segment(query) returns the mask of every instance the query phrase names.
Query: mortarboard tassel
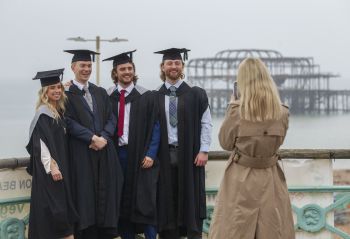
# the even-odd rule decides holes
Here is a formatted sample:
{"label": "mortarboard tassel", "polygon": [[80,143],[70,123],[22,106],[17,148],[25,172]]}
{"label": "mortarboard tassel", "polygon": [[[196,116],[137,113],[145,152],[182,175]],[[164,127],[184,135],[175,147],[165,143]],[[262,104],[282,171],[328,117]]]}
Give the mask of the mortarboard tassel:
{"label": "mortarboard tassel", "polygon": [[188,58],[188,55],[186,50],[184,53],[184,60],[185,62]]}

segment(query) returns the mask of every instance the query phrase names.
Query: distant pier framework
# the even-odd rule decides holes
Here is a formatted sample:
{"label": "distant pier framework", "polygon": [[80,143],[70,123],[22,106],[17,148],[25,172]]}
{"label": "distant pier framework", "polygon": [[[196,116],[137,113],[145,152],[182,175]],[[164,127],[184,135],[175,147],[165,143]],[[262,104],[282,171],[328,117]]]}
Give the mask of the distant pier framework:
{"label": "distant pier framework", "polygon": [[285,57],[280,52],[273,50],[249,49],[237,49],[235,50],[224,50],[219,52],[213,57],[192,59],[187,64],[187,79],[193,85],[199,86],[205,89],[208,95],[211,107],[212,113],[220,115],[224,113],[231,96],[233,88],[233,83],[236,79],[237,70],[241,61],[247,57],[259,57],[268,67],[278,87],[282,102],[289,106],[292,113],[302,114],[315,113],[346,112],[350,111],[350,90],[334,90],[330,89],[330,80],[340,76],[332,73],[322,72],[319,65],[315,63],[313,57]]}

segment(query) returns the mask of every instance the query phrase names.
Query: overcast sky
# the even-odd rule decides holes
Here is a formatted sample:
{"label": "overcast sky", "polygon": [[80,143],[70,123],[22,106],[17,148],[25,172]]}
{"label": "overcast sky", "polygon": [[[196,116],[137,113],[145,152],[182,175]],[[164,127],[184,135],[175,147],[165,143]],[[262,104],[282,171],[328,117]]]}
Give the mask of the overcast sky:
{"label": "overcast sky", "polygon": [[[102,59],[130,50],[137,49],[134,59],[139,77],[139,84],[152,90],[162,83],[159,78],[159,64],[162,57],[152,52],[172,47],[190,48],[189,59],[211,57],[219,51],[227,49],[255,48],[277,50],[285,56],[298,57],[314,57],[315,63],[320,65],[322,71],[340,74],[341,78],[332,80],[331,87],[350,89],[350,13],[350,0],[245,0],[241,1],[229,0],[179,0],[175,1],[163,0],[25,0],[0,0],[0,130],[5,136],[0,139],[0,157],[24,156],[29,124],[34,112],[34,107],[40,83],[30,80],[39,71],[66,68],[64,77],[66,81],[73,77],[70,67],[71,55],[63,52],[64,49],[95,49],[95,44],[91,42],[83,43],[66,40],[70,37],[81,36],[87,38],[94,38],[99,34],[103,40],[116,37],[127,38],[129,42],[101,44]],[[110,77],[111,62],[103,62],[101,66],[101,86],[108,87],[112,85]],[[323,147],[318,144],[312,145],[306,143],[304,147]],[[323,124],[317,126],[321,132],[325,132]],[[298,129],[294,138],[299,142]],[[90,80],[95,81],[95,72]],[[344,136],[342,142],[349,142]],[[347,119],[340,121],[346,125]]]}
{"label": "overcast sky", "polygon": [[[99,34],[104,40],[116,37],[127,38],[129,42],[101,44],[101,59],[106,58],[124,51],[136,49],[135,61],[141,85],[151,89],[161,84],[158,75],[161,56],[152,54],[152,52],[171,47],[185,47],[191,49],[189,58],[209,57],[223,49],[257,48],[277,50],[285,56],[312,56],[317,64],[321,64],[321,71],[339,73],[342,77],[338,80],[336,86],[350,85],[350,46],[350,0],[257,0],[251,1],[195,0],[142,0],[138,1],[126,0],[77,0],[0,0],[0,27],[1,31],[0,50],[1,54],[0,63],[0,85],[10,80],[19,84],[30,80],[37,71],[66,68],[65,79],[70,79],[73,75],[70,71],[71,54],[63,53],[63,49],[95,49],[95,44],[91,42],[84,43],[67,41],[68,37],[81,36],[87,38],[94,38]],[[101,77],[102,85],[108,87],[111,83],[109,75],[111,62],[101,64]]]}

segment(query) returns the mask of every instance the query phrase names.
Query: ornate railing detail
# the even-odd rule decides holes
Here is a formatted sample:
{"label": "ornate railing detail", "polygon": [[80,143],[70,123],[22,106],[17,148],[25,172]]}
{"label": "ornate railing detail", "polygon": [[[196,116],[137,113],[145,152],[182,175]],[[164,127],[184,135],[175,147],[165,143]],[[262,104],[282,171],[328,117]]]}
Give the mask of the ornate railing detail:
{"label": "ornate railing detail", "polygon": [[[350,186],[305,186],[301,187],[289,187],[288,189],[291,194],[306,193],[332,193],[334,201],[325,207],[317,204],[311,203],[298,207],[292,204],[292,208],[296,216],[295,231],[305,231],[311,233],[317,233],[321,231],[326,230],[335,234],[344,239],[350,239],[350,235],[329,224],[326,219],[328,214],[338,210],[350,209]],[[316,149],[283,149],[278,152],[282,158],[297,159],[350,159],[350,150],[342,149],[324,149],[320,150]],[[25,239],[25,232],[28,227],[29,215],[22,215],[23,218],[9,217],[0,220],[0,239]],[[12,158],[10,159],[0,159],[0,169],[9,168],[25,167],[28,164],[29,158]],[[28,204],[30,201],[30,197],[21,197],[23,198],[0,199],[0,210],[5,210],[4,208],[10,205],[15,205]],[[226,160],[229,156],[231,152],[219,151],[213,151],[208,154],[211,161],[221,161]],[[203,232],[208,233],[212,216],[214,209],[214,205],[207,205],[207,218],[203,224]],[[206,192],[208,201],[213,202],[217,193],[217,188],[207,188]],[[350,222],[350,218],[345,220],[341,221]]]}
{"label": "ornate railing detail", "polygon": [[[13,218],[7,218],[2,221],[0,221],[0,238],[3,239],[25,239],[25,233],[29,220],[29,215],[26,215],[23,219]],[[29,197],[24,197],[22,198],[8,199],[4,200],[0,200],[0,208],[4,208],[2,206],[22,204],[31,202]]]}
{"label": "ornate railing detail", "polygon": [[[308,204],[300,208],[292,204],[292,208],[297,217],[297,221],[295,225],[295,231],[304,231],[312,233],[316,233],[322,230],[327,230],[345,239],[350,239],[350,235],[331,225],[326,222],[327,213],[336,210],[334,209],[345,208],[350,205],[350,186],[330,186],[328,187],[289,187],[288,190],[291,193],[298,193],[302,192],[313,193],[341,193],[340,196],[336,197],[334,203],[331,204],[324,208],[319,205],[315,204]],[[208,233],[214,209],[214,205],[208,205],[207,208],[207,218],[203,224],[203,232]],[[216,195],[218,189],[206,189],[207,198],[209,196],[211,197]]]}

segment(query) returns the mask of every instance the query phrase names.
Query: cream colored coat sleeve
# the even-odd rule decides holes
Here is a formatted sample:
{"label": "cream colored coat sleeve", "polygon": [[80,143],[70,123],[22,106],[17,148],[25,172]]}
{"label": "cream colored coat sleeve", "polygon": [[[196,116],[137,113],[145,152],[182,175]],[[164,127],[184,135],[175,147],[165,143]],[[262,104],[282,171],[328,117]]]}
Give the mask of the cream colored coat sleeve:
{"label": "cream colored coat sleeve", "polygon": [[224,120],[219,131],[219,136],[218,134],[219,141],[221,146],[224,150],[231,151],[234,149],[236,140],[238,134],[239,118],[239,105],[235,104],[236,103],[232,103],[228,105],[228,106]]}

